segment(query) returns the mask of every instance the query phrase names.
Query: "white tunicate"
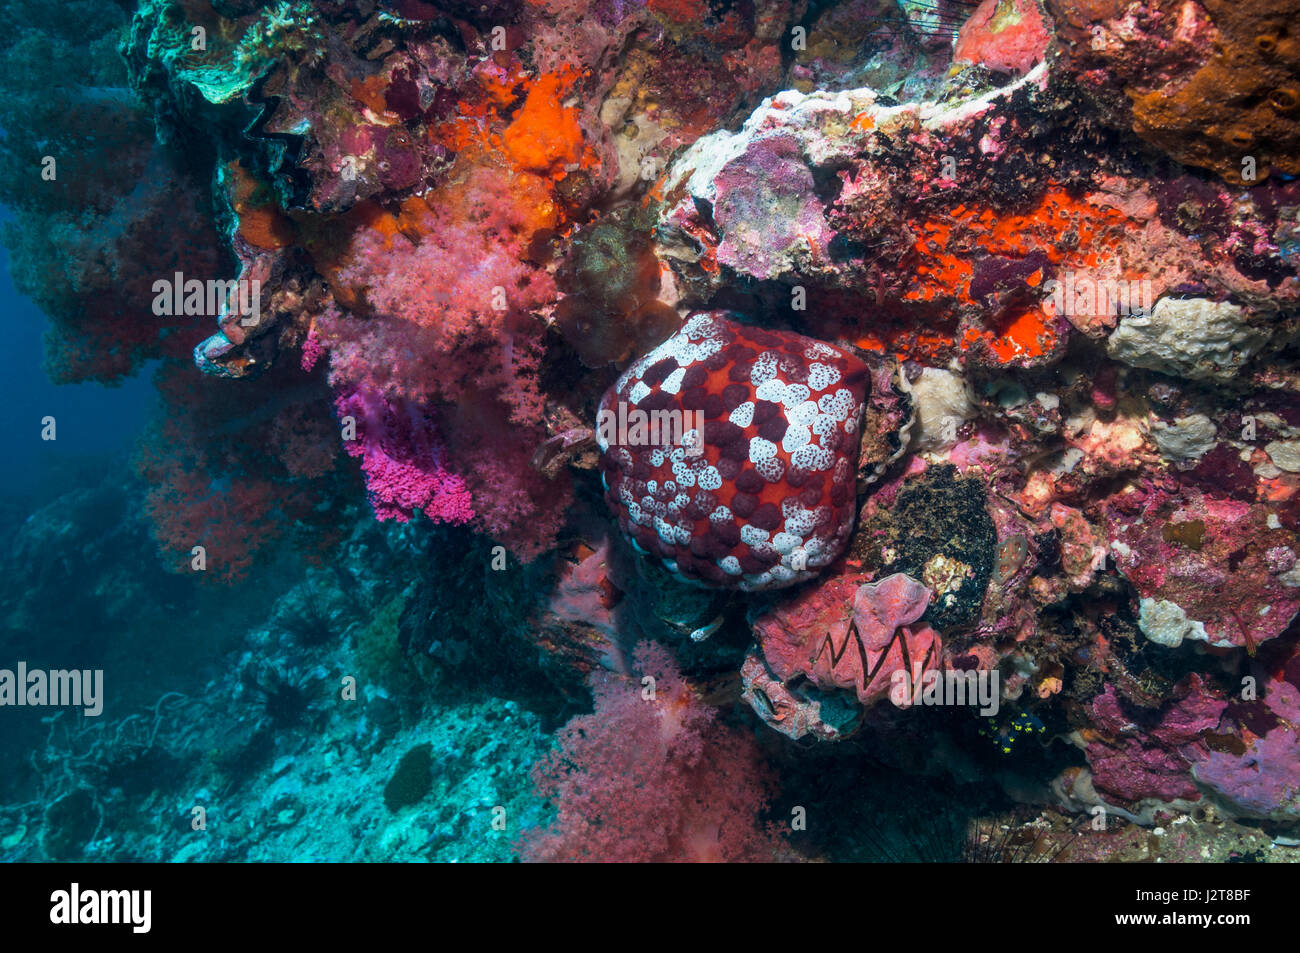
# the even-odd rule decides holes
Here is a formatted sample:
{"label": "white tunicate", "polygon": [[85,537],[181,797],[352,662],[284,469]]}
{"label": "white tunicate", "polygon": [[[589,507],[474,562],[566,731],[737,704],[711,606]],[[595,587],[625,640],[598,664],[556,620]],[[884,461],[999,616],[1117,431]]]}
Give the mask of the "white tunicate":
{"label": "white tunicate", "polygon": [[1139,601],[1139,628],[1149,640],[1167,647],[1176,648],[1187,638],[1208,642],[1208,634],[1202,622],[1190,619],[1182,608],[1172,601],[1144,598]]}
{"label": "white tunicate", "polygon": [[967,391],[965,380],[961,375],[939,368],[925,368],[919,377],[909,388],[916,407],[916,428],[915,439],[917,448],[923,451],[942,452],[956,443],[958,429],[975,414],[975,408]]}
{"label": "white tunicate", "polygon": [[1145,368],[1176,376],[1199,380],[1214,379],[1226,381],[1236,377],[1255,353],[1269,342],[1270,332],[1248,325],[1245,309],[1228,301],[1218,302],[1207,299],[1183,299],[1166,297],[1157,302],[1151,313],[1125,316],[1106,342],[1110,356],[1133,366]]}
{"label": "white tunicate", "polygon": [[1272,441],[1264,447],[1265,451],[1274,465],[1285,472],[1294,473],[1300,472],[1300,441],[1290,440],[1288,441]]}
{"label": "white tunicate", "polygon": [[1216,427],[1205,414],[1196,413],[1167,422],[1157,418],[1152,423],[1152,436],[1161,452],[1166,458],[1177,461],[1199,459],[1216,444]]}

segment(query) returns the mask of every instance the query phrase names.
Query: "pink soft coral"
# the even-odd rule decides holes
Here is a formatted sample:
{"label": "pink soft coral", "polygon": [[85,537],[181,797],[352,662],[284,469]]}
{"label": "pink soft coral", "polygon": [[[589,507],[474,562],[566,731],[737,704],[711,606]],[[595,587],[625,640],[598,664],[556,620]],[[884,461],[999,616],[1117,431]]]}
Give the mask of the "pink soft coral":
{"label": "pink soft coral", "polygon": [[364,227],[356,232],[334,280],[366,303],[365,317],[335,316],[322,326],[324,344],[331,349],[331,380],[336,386],[362,382],[412,398],[456,402],[468,393],[488,394],[508,405],[514,423],[535,424],[540,420],[540,402],[534,378],[543,325],[534,314],[555,299],[555,284],[547,271],[528,262],[527,246],[540,222],[530,206],[554,204],[544,193],[536,193],[535,177],[514,176],[490,165],[472,169],[465,181],[438,194],[425,212],[412,211],[404,222],[413,237]]}
{"label": "pink soft coral", "polygon": [[[550,481],[532,468],[532,452],[547,438],[539,382],[544,326],[538,314],[556,295],[549,272],[531,262],[527,250],[534,233],[555,224],[556,208],[542,178],[511,172],[486,159],[425,202],[407,203],[398,228],[361,227],[354,233],[331,278],[351,310],[330,307],[316,318],[303,352],[308,367],[329,352],[329,380],[344,404],[365,393],[367,404],[382,400],[390,409],[420,407],[420,420],[399,424],[384,410],[378,442],[371,436],[348,451],[361,458],[375,513],[382,518],[402,519],[416,507],[445,522],[468,522],[528,561],[552,546],[573,495],[567,474]],[[424,432],[436,425],[447,449],[433,448]]]}
{"label": "pink soft coral", "polygon": [[770,861],[778,858],[785,845],[774,828],[761,826],[759,818],[769,801],[773,783],[752,737],[719,721],[716,711],[699,700],[666,650],[652,643],[640,643],[634,657],[640,670],[655,678],[653,699],[644,699],[642,683],[604,673],[593,677],[594,714],[573,718],[560,733],[560,747],[533,769],[540,793],[554,801],[559,811],[553,826],[526,835],[522,855],[530,861],[665,862],[700,861]]}
{"label": "pink soft coral", "polygon": [[475,529],[504,544],[521,560],[530,561],[551,546],[563,525],[572,496],[572,485],[566,473],[551,481],[532,466],[533,449],[545,437],[540,431],[508,426],[502,418],[502,406],[494,401],[467,399],[444,414],[448,448],[474,501]]}

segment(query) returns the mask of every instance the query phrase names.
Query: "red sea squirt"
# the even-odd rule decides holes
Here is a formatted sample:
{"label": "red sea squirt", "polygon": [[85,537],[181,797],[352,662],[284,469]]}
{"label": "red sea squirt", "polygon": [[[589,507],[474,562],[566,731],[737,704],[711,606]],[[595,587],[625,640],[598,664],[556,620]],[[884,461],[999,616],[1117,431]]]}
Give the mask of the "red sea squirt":
{"label": "red sea squirt", "polygon": [[[857,358],[823,342],[795,333],[744,326],[718,311],[694,313],[677,334],[631,365],[602,399],[597,434],[607,498],[623,532],[640,551],[658,556],[676,576],[696,583],[752,591],[780,588],[813,578],[843,551],[852,529],[856,507],[855,480],[862,413],[869,381],[868,367]],[[660,433],[654,443],[634,426],[618,427],[619,421],[635,422],[637,412],[664,422],[664,432],[683,420],[681,434]]]}

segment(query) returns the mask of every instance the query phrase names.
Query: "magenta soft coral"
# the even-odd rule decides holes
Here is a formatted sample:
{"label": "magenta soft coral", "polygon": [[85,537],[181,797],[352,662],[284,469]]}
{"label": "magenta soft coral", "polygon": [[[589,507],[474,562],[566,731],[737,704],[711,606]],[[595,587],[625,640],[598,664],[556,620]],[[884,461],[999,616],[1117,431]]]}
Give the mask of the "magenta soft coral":
{"label": "magenta soft coral", "polygon": [[647,699],[641,681],[600,673],[593,677],[594,714],[574,718],[560,731],[560,747],[535,767],[534,776],[540,792],[554,803],[558,812],[553,826],[525,834],[521,852],[528,861],[646,862],[765,861],[778,860],[785,849],[782,837],[759,819],[769,803],[773,783],[752,736],[720,722],[717,711],[699,700],[667,651],[654,643],[641,643],[633,656],[640,671],[654,678],[654,699]]}
{"label": "magenta soft coral", "polygon": [[[512,180],[493,166],[474,169],[463,186],[403,220],[411,235],[362,228],[353,237],[335,280],[365,304],[355,314],[332,307],[317,317],[303,352],[308,367],[329,351],[329,381],[345,403],[358,393],[380,396],[391,406],[424,408],[420,425],[382,426],[382,441],[367,439],[348,451],[361,458],[375,513],[381,518],[401,518],[417,507],[439,520],[474,523],[475,528],[508,546],[519,559],[530,560],[553,545],[573,495],[567,474],[550,481],[532,468],[532,453],[548,436],[542,423],[544,403],[538,382],[544,326],[536,313],[556,296],[550,274],[527,261],[526,242],[537,226]],[[422,443],[422,431],[437,423],[447,454]]]}
{"label": "magenta soft coral", "polygon": [[[512,342],[511,378],[495,389],[502,399],[464,385],[454,403],[440,404],[409,382],[411,378],[447,376],[439,368],[458,364],[452,357],[440,353],[426,330],[410,324],[376,320],[345,323],[362,336],[340,342],[337,322],[324,320],[325,335],[333,338],[330,376],[338,394],[339,418],[352,414],[358,421],[358,440],[348,451],[360,458],[378,518],[399,518],[417,506],[436,519],[463,524],[473,516],[476,529],[507,545],[520,560],[530,560],[553,544],[573,495],[567,474],[550,481],[532,467],[532,453],[546,437],[540,421],[542,401],[534,383],[538,349],[522,334]],[[446,453],[426,435],[437,423],[445,439]],[[360,423],[369,417],[372,431],[368,437]],[[406,408],[394,418],[393,407]]]}
{"label": "magenta soft coral", "polygon": [[474,517],[470,495],[462,479],[443,467],[443,449],[435,442],[431,423],[424,409],[413,402],[399,398],[386,398],[377,393],[358,388],[335,398],[338,417],[346,423],[349,418],[355,423],[355,438],[344,443],[349,455],[360,458],[372,507],[378,519],[406,522],[417,508],[436,522],[464,524]]}

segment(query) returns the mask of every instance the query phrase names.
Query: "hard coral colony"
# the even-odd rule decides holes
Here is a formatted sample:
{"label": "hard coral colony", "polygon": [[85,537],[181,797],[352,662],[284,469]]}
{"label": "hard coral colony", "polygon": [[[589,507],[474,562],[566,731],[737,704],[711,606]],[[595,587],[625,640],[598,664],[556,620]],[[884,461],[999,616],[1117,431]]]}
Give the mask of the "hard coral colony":
{"label": "hard coral colony", "polygon": [[[629,2],[393,0],[141,1],[119,35],[137,140],[103,139],[122,171],[85,212],[8,194],[21,226],[54,214],[57,227],[10,229],[16,275],[52,320],[50,362],[66,380],[116,380],[155,360],[164,412],[138,455],[155,542],[181,573],[199,545],[227,583],[275,564],[286,544],[326,564],[389,538],[421,552],[428,565],[386,595],[401,637],[366,630],[367,671],[391,673],[381,692],[409,698],[475,666],[573,718],[536,769],[531,818],[511,849],[531,860],[843,859],[858,856],[849,823],[819,841],[785,819],[783,794],[834,813],[810,778],[830,763],[847,778],[879,769],[922,779],[974,779],[990,801],[1033,812],[1060,859],[1137,859],[1120,830],[1185,828],[1181,842],[1140,840],[1149,857],[1226,856],[1225,823],[1282,857],[1300,838],[1300,562],[1300,4],[1295,0],[1102,0]],[[181,316],[141,316],[130,302],[174,274],[255,286],[257,308],[226,304],[201,333]],[[429,773],[393,813],[420,810]],[[1111,826],[1080,832],[1071,818],[1101,814]],[[354,531],[347,507],[364,498],[371,508]],[[64,259],[73,281],[31,263]],[[576,714],[588,687],[596,713]]]}

